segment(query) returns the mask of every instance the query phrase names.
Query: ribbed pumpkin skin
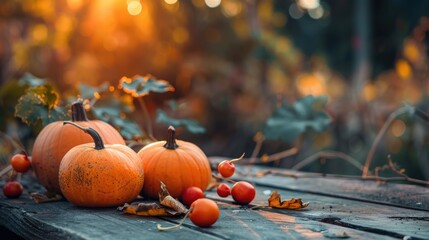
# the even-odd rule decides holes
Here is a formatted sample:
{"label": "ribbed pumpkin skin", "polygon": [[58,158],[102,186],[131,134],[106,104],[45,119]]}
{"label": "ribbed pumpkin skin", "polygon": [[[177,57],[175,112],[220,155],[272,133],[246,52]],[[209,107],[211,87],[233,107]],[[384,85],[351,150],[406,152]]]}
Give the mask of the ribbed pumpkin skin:
{"label": "ribbed pumpkin skin", "polygon": [[[51,123],[44,127],[37,137],[33,146],[32,157],[32,166],[39,181],[47,190],[52,192],[61,193],[60,187],[58,181],[58,172],[60,163],[63,157],[71,148],[80,144],[93,142],[92,138],[87,134],[73,126],[65,125],[61,121]],[[79,125],[93,128],[99,133],[106,144],[126,144],[119,132],[107,123],[97,120],[92,120],[90,121],[76,121]]]}
{"label": "ribbed pumpkin skin", "polygon": [[160,189],[160,180],[166,185],[169,192],[172,197],[176,198],[180,197],[183,191],[187,188],[193,186],[199,187],[204,191],[210,182],[211,178],[211,171],[208,159],[201,149],[194,144],[186,141],[176,140],[178,148],[174,149],[168,149],[164,147],[165,141],[160,141],[147,145],[141,149],[138,153],[142,160],[143,167],[145,172],[145,181],[142,192],[143,195],[157,200]]}
{"label": "ribbed pumpkin skin", "polygon": [[78,206],[89,207],[107,207],[118,206],[134,200],[139,194],[142,188],[144,181],[144,172],[141,166],[141,160],[137,154],[127,146],[118,144],[106,145],[104,149],[99,150],[95,149],[93,143],[79,145],[72,148],[64,157],[61,162],[59,169],[59,184],[62,192],[65,198],[72,203]]}

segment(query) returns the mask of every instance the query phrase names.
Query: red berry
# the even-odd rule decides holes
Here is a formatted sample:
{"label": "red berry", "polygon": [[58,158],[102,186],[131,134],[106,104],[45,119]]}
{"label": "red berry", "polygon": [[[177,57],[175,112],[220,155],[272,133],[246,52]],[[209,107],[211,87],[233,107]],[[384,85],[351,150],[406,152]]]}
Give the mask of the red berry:
{"label": "red berry", "polygon": [[222,183],[218,185],[217,189],[217,193],[220,197],[224,197],[224,198],[229,196],[231,194],[231,190],[229,186],[227,185],[228,184]]}
{"label": "red berry", "polygon": [[185,189],[185,190],[182,194],[182,202],[189,207],[195,200],[206,197],[205,196],[204,193],[200,188],[193,186],[194,187],[189,187]]}
{"label": "red berry", "polygon": [[196,225],[200,227],[209,227],[215,223],[219,217],[220,213],[219,209],[216,203],[212,200],[205,198],[201,198],[192,203],[190,210],[189,217],[192,222]]}
{"label": "red berry", "polygon": [[218,171],[221,175],[222,177],[227,178],[231,177],[234,173],[235,171],[235,167],[234,163],[229,160],[224,160],[218,164]]}
{"label": "red berry", "polygon": [[242,205],[246,205],[250,203],[255,198],[256,192],[256,191],[253,185],[245,181],[239,181],[234,184],[231,189],[231,194],[233,198],[238,204]]}
{"label": "red berry", "polygon": [[13,155],[10,161],[10,163],[15,171],[18,172],[23,173],[28,171],[31,166],[31,163],[27,155],[25,154],[17,154]]}
{"label": "red berry", "polygon": [[3,193],[6,197],[11,198],[17,198],[21,195],[23,191],[23,187],[19,182],[15,181],[8,181],[3,187]]}

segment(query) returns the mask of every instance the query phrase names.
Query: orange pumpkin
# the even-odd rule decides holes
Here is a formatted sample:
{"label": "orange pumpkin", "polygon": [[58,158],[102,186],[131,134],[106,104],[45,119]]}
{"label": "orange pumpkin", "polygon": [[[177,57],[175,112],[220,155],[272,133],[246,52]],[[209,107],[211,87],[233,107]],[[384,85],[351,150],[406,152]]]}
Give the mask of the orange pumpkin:
{"label": "orange pumpkin", "polygon": [[[58,121],[49,124],[45,127],[42,130],[38,135],[33,146],[32,157],[32,166],[39,181],[49,192],[61,193],[58,181],[58,171],[60,163],[63,157],[71,148],[80,144],[92,142],[91,137],[75,127],[68,125],[63,125],[63,121]],[[88,120],[81,99],[72,104],[72,121],[86,127],[90,127],[96,130],[100,133],[106,144],[125,144],[124,140],[117,130],[107,123],[99,120]]]}
{"label": "orange pumpkin", "polygon": [[198,187],[205,191],[211,179],[211,171],[208,159],[201,149],[193,143],[179,140],[175,141],[175,130],[171,125],[168,129],[168,136],[167,141],[160,141],[149,144],[142,148],[138,153],[141,158],[145,173],[145,183],[142,192],[143,195],[151,198],[157,198],[160,191],[160,180],[166,185],[170,195],[175,198],[179,197],[186,188],[193,186]]}
{"label": "orange pumpkin", "polygon": [[72,122],[64,122],[64,124],[70,124],[82,130],[93,138],[94,143],[82,144],[74,147],[68,151],[62,160],[59,169],[59,184],[62,192],[65,198],[72,203],[78,206],[91,207],[106,207],[117,206],[133,200],[137,197],[142,188],[144,180],[144,172],[140,165],[141,160],[137,154],[130,148],[124,145],[118,144],[104,145],[101,137],[94,129],[80,126]]}

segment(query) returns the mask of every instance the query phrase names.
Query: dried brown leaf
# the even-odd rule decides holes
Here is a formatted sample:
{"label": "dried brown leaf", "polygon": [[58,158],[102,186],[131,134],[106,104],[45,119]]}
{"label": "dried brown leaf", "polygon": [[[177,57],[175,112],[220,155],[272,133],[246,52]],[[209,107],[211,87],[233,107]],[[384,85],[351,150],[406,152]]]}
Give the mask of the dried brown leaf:
{"label": "dried brown leaf", "polygon": [[305,208],[310,204],[308,203],[303,203],[301,199],[299,198],[296,199],[294,198],[285,201],[281,201],[281,197],[279,193],[277,191],[273,191],[271,195],[268,200],[269,206],[270,207],[282,209],[300,209]]}
{"label": "dried brown leaf", "polygon": [[185,213],[189,210],[179,201],[171,196],[168,191],[165,184],[162,181],[161,183],[161,191],[159,194],[159,198],[160,204],[166,207],[168,207],[180,214]]}
{"label": "dried brown leaf", "polygon": [[55,193],[49,192],[42,193],[36,192],[34,192],[30,194],[30,195],[34,202],[38,203],[53,202],[62,200],[64,198],[60,195]]}
{"label": "dried brown leaf", "polygon": [[158,203],[154,202],[144,203],[146,202],[135,202],[130,204],[126,203],[122,206],[118,207],[117,209],[125,213],[137,215],[142,216],[165,216],[174,215],[169,212],[166,208]]}

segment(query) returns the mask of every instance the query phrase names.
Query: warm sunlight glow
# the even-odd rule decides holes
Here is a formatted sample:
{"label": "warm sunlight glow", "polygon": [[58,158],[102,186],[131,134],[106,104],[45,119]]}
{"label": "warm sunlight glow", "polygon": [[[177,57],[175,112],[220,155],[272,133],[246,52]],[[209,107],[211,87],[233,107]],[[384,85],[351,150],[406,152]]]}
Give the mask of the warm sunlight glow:
{"label": "warm sunlight glow", "polygon": [[142,9],[142,5],[141,5],[140,1],[132,1],[128,3],[128,13],[131,15],[135,16],[141,13]]}
{"label": "warm sunlight glow", "polygon": [[362,94],[364,99],[367,101],[371,101],[375,99],[377,95],[377,91],[375,86],[373,85],[375,84],[368,83],[364,86]]}
{"label": "warm sunlight glow", "polygon": [[228,17],[232,17],[238,15],[242,10],[242,6],[241,2],[234,0],[224,0],[221,7],[222,7],[222,11],[224,15]]}
{"label": "warm sunlight glow", "polygon": [[396,66],[395,66],[397,74],[403,79],[408,79],[410,78],[412,74],[412,70],[411,67],[408,62],[402,59],[401,59],[396,62]]}
{"label": "warm sunlight glow", "polygon": [[93,96],[94,96],[95,99],[100,99],[101,97],[101,96],[98,92],[94,92]]}
{"label": "warm sunlight glow", "polygon": [[412,62],[416,62],[420,57],[420,55],[419,50],[415,41],[413,41],[407,40],[409,41],[405,41],[404,46],[403,53],[406,58]]}
{"label": "warm sunlight glow", "polygon": [[81,8],[82,4],[82,0],[67,0],[67,3],[70,9],[75,11]]}
{"label": "warm sunlight glow", "polygon": [[221,0],[205,0],[206,5],[211,8],[215,8],[219,6],[221,4]]}
{"label": "warm sunlight glow", "polygon": [[325,94],[326,94],[326,88],[324,80],[322,77],[316,74],[304,74],[300,76],[299,76],[296,82],[297,88],[298,90],[303,96],[308,95],[319,96]]}
{"label": "warm sunlight glow", "polygon": [[32,35],[31,33],[32,39],[36,42],[42,42],[46,40],[48,36],[48,30],[46,26],[42,24],[37,24],[32,30]]}
{"label": "warm sunlight glow", "polygon": [[179,0],[163,0],[166,2],[164,3],[170,4],[174,4]]}

